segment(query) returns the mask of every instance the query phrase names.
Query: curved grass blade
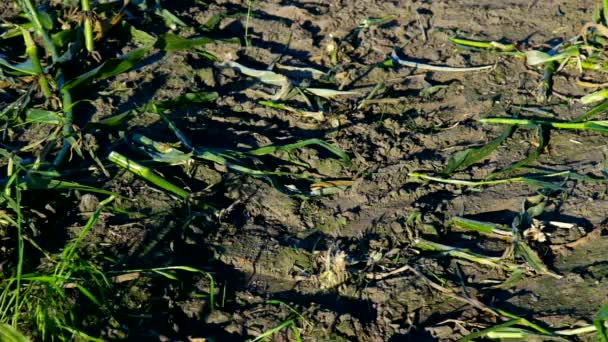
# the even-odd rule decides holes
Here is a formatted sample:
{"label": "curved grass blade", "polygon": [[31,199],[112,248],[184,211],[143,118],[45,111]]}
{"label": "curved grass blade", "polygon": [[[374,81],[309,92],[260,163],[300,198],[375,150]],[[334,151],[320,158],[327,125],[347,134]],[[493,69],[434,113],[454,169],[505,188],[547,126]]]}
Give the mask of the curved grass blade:
{"label": "curved grass blade", "polygon": [[448,175],[459,169],[467,167],[481,160],[486,157],[491,153],[505,140],[513,134],[514,130],[514,126],[510,126],[498,137],[489,143],[481,147],[470,148],[456,153],[449,157],[447,164],[440,174],[444,175]]}
{"label": "curved grass blade", "polygon": [[426,64],[408,60],[402,59],[398,57],[396,51],[393,50],[391,57],[391,62],[399,64],[408,67],[424,70],[443,72],[464,72],[479,71],[488,70],[494,68],[494,65],[488,65],[472,67],[460,67],[442,66]]}
{"label": "curved grass blade", "polygon": [[174,194],[186,201],[190,196],[189,192],[169,182],[163,178],[155,174],[153,170],[127,158],[113,150],[108,157],[110,161],[123,168],[152,183],[157,186]]}
{"label": "curved grass blade", "polygon": [[20,182],[19,186],[24,190],[76,190],[109,195],[124,198],[124,197],[120,195],[110,191],[97,188],[73,182],[66,181],[54,179],[50,179],[39,177],[35,177],[29,176],[26,181]]}
{"label": "curved grass blade", "polygon": [[530,50],[525,53],[526,57],[526,63],[531,66],[534,66],[547,63],[549,62],[562,61],[569,58],[576,57],[580,56],[580,51],[579,46],[573,45],[563,50],[559,53],[553,54],[536,50]]}
{"label": "curved grass blade", "polygon": [[261,105],[280,110],[283,110],[300,115],[302,117],[309,118],[313,119],[317,121],[324,121],[325,117],[322,111],[315,112],[307,111],[303,111],[283,104],[270,101],[259,101],[258,103]]}
{"label": "curved grass blade", "polygon": [[64,90],[69,90],[81,85],[90,83],[95,80],[107,78],[127,71],[134,67],[137,63],[141,61],[150,50],[152,46],[147,46],[145,47],[138,48],[124,55],[119,58],[109,59],[104,62],[99,66],[66,82],[63,87]]}
{"label": "curved grass blade", "polygon": [[16,329],[10,325],[5,323],[0,323],[0,341],[9,342],[29,342],[30,340]]}
{"label": "curved grass blade", "polygon": [[520,57],[525,54],[519,51],[518,51],[515,45],[511,43],[505,43],[505,44],[495,41],[480,41],[461,38],[455,37],[450,37],[449,40],[454,44],[460,47],[480,51],[484,50],[492,52],[507,54],[517,56],[515,57]]}
{"label": "curved grass blade", "polygon": [[546,128],[543,124],[538,127],[538,133],[539,137],[538,146],[525,158],[517,162],[511,164],[500,170],[488,175],[487,179],[493,179],[501,175],[503,175],[518,169],[530,163],[538,158],[545,150],[547,146],[549,141],[549,137],[550,129]]}
{"label": "curved grass blade", "polygon": [[[563,187],[556,184],[529,177],[515,177],[503,179],[489,180],[476,181],[456,179],[443,178],[431,176],[419,173],[409,173],[409,176],[420,179],[442,183],[456,185],[473,187],[482,186],[515,183],[524,183],[554,190],[563,190]],[[538,177],[544,177],[548,178],[559,177],[566,177],[571,173],[568,171],[538,175]]]}
{"label": "curved grass blade", "polygon": [[267,84],[277,86],[285,86],[290,84],[289,79],[285,76],[271,71],[265,70],[260,70],[252,68],[247,67],[239,63],[232,61],[226,61],[218,65],[223,68],[227,68],[235,70],[244,75],[256,78],[261,82]]}
{"label": "curved grass blade", "polygon": [[191,50],[200,47],[204,46],[211,43],[239,43],[238,39],[214,39],[206,37],[192,38],[183,38],[174,34],[170,33],[166,33],[159,36],[154,45],[155,47],[168,52],[183,50]]}
{"label": "curved grass blade", "polygon": [[594,107],[582,114],[573,119],[571,122],[582,122],[594,117],[597,115],[607,112],[608,112],[608,99],[600,104]]}
{"label": "curved grass blade", "polygon": [[4,58],[0,57],[0,66],[4,67],[6,72],[15,76],[29,75],[31,76],[40,74],[31,59],[29,59],[21,63],[17,64],[13,64]]}
{"label": "curved grass blade", "polygon": [[63,124],[63,118],[61,114],[57,112],[39,109],[35,108],[30,108],[26,113],[26,122],[31,123],[42,123],[59,125]]}
{"label": "curved grass blade", "polygon": [[605,322],[608,321],[608,304],[604,304],[600,309],[593,320],[593,324],[597,330],[597,337],[599,342],[608,342],[608,329],[605,325]]}
{"label": "curved grass blade", "polygon": [[257,156],[261,156],[278,152],[289,152],[289,151],[311,145],[315,145],[323,148],[337,156],[344,161],[349,161],[350,159],[347,154],[342,151],[334,146],[322,140],[318,139],[307,139],[294,143],[281,146],[267,146],[246,152],[248,154]]}
{"label": "curved grass blade", "polygon": [[479,120],[484,123],[510,125],[518,125],[530,128],[534,128],[543,125],[558,129],[577,130],[589,130],[601,133],[608,134],[608,120],[587,121],[581,122],[565,122],[542,120],[508,118],[487,118]]}
{"label": "curved grass blade", "polygon": [[170,146],[170,145],[158,142],[139,134],[133,134],[132,141],[138,144],[137,148],[155,161],[175,165],[187,163],[192,157],[193,153],[185,153]]}

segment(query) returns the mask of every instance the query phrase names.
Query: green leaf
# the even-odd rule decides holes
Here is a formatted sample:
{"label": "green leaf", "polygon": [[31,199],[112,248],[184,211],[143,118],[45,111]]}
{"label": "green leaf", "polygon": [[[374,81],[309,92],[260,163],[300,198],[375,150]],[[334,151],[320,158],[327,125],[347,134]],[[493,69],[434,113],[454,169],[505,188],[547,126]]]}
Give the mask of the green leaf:
{"label": "green leaf", "polygon": [[16,329],[10,325],[5,323],[0,323],[0,341],[7,342],[29,342],[29,340],[26,336],[22,334]]}
{"label": "green leaf", "polygon": [[214,31],[219,28],[219,24],[220,25],[222,20],[226,17],[224,13],[219,13],[214,15],[210,18],[203,24],[199,28],[203,31],[210,32]]}
{"label": "green leaf", "polygon": [[1,57],[0,58],[0,67],[4,67],[8,69],[6,72],[13,75],[17,76],[28,75],[37,75],[38,73],[31,59],[29,59],[24,62],[17,64],[12,64],[7,60]]}
{"label": "green leaf", "polygon": [[593,321],[593,323],[597,330],[597,334],[598,342],[608,342],[608,332],[604,322],[608,320],[608,304],[606,304],[601,307]]}
{"label": "green leaf", "polygon": [[63,123],[63,119],[61,114],[57,112],[44,110],[40,109],[32,108],[26,112],[26,118],[28,122],[42,123],[59,125]]}
{"label": "green leaf", "polygon": [[158,270],[151,270],[154,272],[165,277],[166,278],[172,280],[177,280],[179,279],[175,276],[167,272],[165,272]]}
{"label": "green leaf", "polygon": [[439,173],[443,175],[448,175],[461,168],[465,168],[475,163],[488,156],[492,152],[515,131],[514,126],[509,126],[503,133],[503,134],[489,143],[481,147],[476,147],[455,153],[449,158],[446,167]]}
{"label": "green leaf", "polygon": [[564,187],[558,184],[551,182],[543,181],[533,178],[525,177],[521,177],[521,181],[527,184],[537,186],[545,189],[556,190],[564,190]]}
{"label": "green leaf", "polygon": [[75,41],[77,38],[78,30],[76,29],[73,29],[69,30],[63,30],[58,32],[51,35],[51,37],[53,44],[59,48],[62,48],[66,46],[70,43]]}
{"label": "green leaf", "polygon": [[24,190],[77,190],[110,195],[122,198],[125,198],[113,192],[101,189],[72,182],[54,179],[50,179],[39,177],[28,177],[25,183],[20,184],[24,187]]}
{"label": "green leaf", "polygon": [[[523,259],[532,269],[541,274],[547,274],[557,276],[552,272],[551,272],[543,262],[536,252],[529,247],[526,243],[522,241],[518,241],[515,246],[515,253]],[[556,275],[560,278],[561,276]]]}
{"label": "green leaf", "polygon": [[154,161],[166,163],[174,165],[187,163],[192,157],[192,153],[185,153],[170,146],[170,145],[158,142],[139,134],[135,134],[132,139],[137,145],[136,147],[141,151],[150,157]]}
{"label": "green leaf", "polygon": [[178,25],[184,27],[188,25],[168,10],[160,8],[156,8],[155,14],[163,18],[166,27],[172,29],[176,29]]}
{"label": "green leaf", "polygon": [[148,33],[142,30],[140,30],[129,24],[124,21],[123,22],[123,27],[129,28],[128,29],[130,34],[133,41],[141,44],[145,46],[153,45],[156,41],[156,38]]}
{"label": "green leaf", "polygon": [[166,33],[159,36],[156,42],[155,47],[165,51],[191,50],[192,49],[204,46],[211,43],[220,42],[235,42],[235,39],[218,40],[206,37],[192,38],[183,38],[174,34],[170,33]]}
{"label": "green leaf", "polygon": [[538,128],[538,134],[539,138],[538,145],[534,151],[530,153],[527,157],[521,160],[511,164],[507,166],[501,170],[494,172],[487,177],[488,179],[492,179],[518,169],[529,164],[536,159],[544,152],[549,140],[550,129],[544,125],[540,125]]}
{"label": "green leaf", "polygon": [[344,161],[350,160],[347,154],[342,151],[334,146],[322,140],[318,139],[307,139],[294,143],[281,146],[275,146],[273,145],[264,147],[249,151],[248,154],[259,156],[270,154],[276,152],[288,152],[294,149],[298,149],[307,146],[312,145],[316,145],[325,149],[337,156]]}
{"label": "green leaf", "polygon": [[119,125],[127,120],[131,116],[135,115],[141,111],[138,109],[132,109],[124,112],[101,120],[97,122],[88,122],[82,130],[86,132],[98,128],[103,128],[114,127]]}
{"label": "green leaf", "polygon": [[582,114],[573,119],[572,122],[581,122],[589,119],[596,116],[597,115],[608,111],[608,99],[600,104],[594,107]]}
{"label": "green leaf", "polygon": [[98,79],[104,79],[127,71],[134,67],[137,63],[141,61],[151,48],[151,46],[145,46],[147,47],[138,48],[126,54],[119,58],[109,59],[104,62],[98,67],[72,79],[65,83],[63,89],[69,90],[81,85],[86,84]]}
{"label": "green leaf", "polygon": [[488,234],[492,234],[498,231],[504,231],[508,233],[504,228],[499,225],[493,223],[485,222],[469,219],[463,217],[455,216],[450,221],[450,223],[460,228],[468,230],[472,230]]}
{"label": "green leaf", "polygon": [[97,299],[91,292],[81,285],[79,284],[74,284],[77,289],[85,296],[95,304],[99,306],[101,306],[100,302]]}

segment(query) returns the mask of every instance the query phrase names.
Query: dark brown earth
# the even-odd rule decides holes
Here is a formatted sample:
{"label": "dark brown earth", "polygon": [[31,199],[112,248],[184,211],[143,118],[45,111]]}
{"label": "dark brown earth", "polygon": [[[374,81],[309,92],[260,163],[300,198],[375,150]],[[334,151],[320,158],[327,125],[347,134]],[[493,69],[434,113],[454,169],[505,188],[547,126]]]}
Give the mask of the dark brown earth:
{"label": "dark brown earth", "polygon": [[[548,191],[520,183],[474,188],[420,182],[408,173],[439,173],[452,153],[489,142],[502,133],[502,127],[479,124],[478,118],[510,114],[519,106],[533,106],[540,73],[516,58],[456,49],[447,39],[455,35],[476,39],[518,41],[523,46],[536,46],[575,36],[591,17],[596,5],[594,1],[253,1],[248,33],[251,45],[215,44],[205,48],[222,60],[229,59],[263,70],[280,56],[280,65],[333,69],[326,49],[365,19],[393,15],[394,20],[359,31],[351,41],[340,43],[339,64],[332,70],[338,87],[363,93],[326,103],[322,122],[258,104],[259,100],[270,100],[277,89],[260,85],[232,71],[211,66],[191,52],[180,52],[91,87],[90,91],[117,89],[111,96],[96,97],[81,108],[94,122],[150,100],[170,99],[191,91],[216,90],[220,96],[214,104],[172,111],[171,118],[198,147],[243,149],[318,137],[334,144],[353,158],[351,163],[337,162],[320,150],[305,149],[293,155],[325,179],[354,180],[353,186],[337,194],[305,199],[278,192],[268,181],[226,171],[219,166],[199,165],[190,175],[180,166],[159,170],[174,182],[199,192],[208,187],[206,200],[221,211],[213,217],[177,201],[131,174],[112,169],[110,178],[98,175],[108,188],[129,198],[115,204],[132,215],[105,215],[86,238],[84,249],[100,261],[107,272],[179,265],[195,267],[210,273],[215,281],[215,311],[209,304],[210,281],[198,275],[178,273],[179,281],[148,275],[115,284],[103,310],[80,307],[84,330],[108,340],[191,340],[237,341],[252,338],[293,318],[303,341],[451,341],[504,320],[430,287],[420,276],[406,270],[374,281],[374,277],[409,265],[437,284],[490,306],[524,317],[552,330],[567,329],[589,324],[608,296],[607,185],[569,179],[563,191]],[[501,256],[509,244],[481,235],[455,231],[448,222],[454,215],[510,226],[526,198],[542,193],[548,202],[539,220],[577,224],[580,230],[555,232],[548,242],[530,243],[556,277],[529,272],[522,279],[500,286],[510,275],[503,270],[420,250],[414,243],[419,238],[492,256]],[[606,137],[586,132],[552,131],[548,148],[531,166],[601,177]],[[247,23],[247,1],[161,2],[193,28],[219,13],[239,14],[223,18],[217,37],[243,37]],[[478,180],[520,159],[535,149],[539,138],[534,130],[519,129],[486,159],[454,174],[453,178]],[[70,197],[70,204],[54,194],[47,201],[63,217],[50,217],[40,239],[48,238],[44,248],[60,248],[84,224],[93,197]],[[141,114],[119,128],[89,138],[101,157],[121,144],[120,135],[141,132],[162,142],[177,141],[157,115]],[[365,75],[366,66],[383,61],[395,48],[401,56],[437,65],[464,66],[497,64],[491,71],[442,73],[406,68],[377,68]],[[576,70],[565,70],[555,76],[555,93],[580,97],[586,90],[575,85]],[[563,119],[573,118],[585,109],[554,96],[545,107]],[[17,139],[26,142],[49,133],[31,127]],[[362,99],[380,82],[384,83],[375,100],[361,108]],[[293,330],[283,329],[271,338],[277,341],[294,340]],[[295,316],[286,305],[266,301],[276,299],[290,306],[302,316]],[[435,93],[425,94],[429,86],[443,86]],[[594,334],[570,339],[594,341]],[[31,207],[43,207],[40,198],[32,200]],[[595,75],[597,83],[606,82],[604,75]]]}

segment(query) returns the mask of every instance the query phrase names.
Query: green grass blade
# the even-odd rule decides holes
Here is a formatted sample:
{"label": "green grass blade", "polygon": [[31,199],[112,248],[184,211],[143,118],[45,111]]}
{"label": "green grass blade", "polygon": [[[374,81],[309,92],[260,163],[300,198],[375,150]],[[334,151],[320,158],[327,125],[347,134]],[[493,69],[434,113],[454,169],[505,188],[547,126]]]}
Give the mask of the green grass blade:
{"label": "green grass blade", "polygon": [[605,322],[608,321],[608,304],[604,304],[600,309],[593,320],[593,324],[597,330],[597,337],[599,342],[608,342],[608,329],[605,325]]}
{"label": "green grass blade", "polygon": [[29,342],[30,340],[16,329],[10,325],[9,325],[5,323],[0,323],[0,341],[7,342]]}
{"label": "green grass blade", "polygon": [[511,136],[515,129],[511,126],[498,137],[484,146],[471,148],[456,153],[449,157],[447,164],[440,174],[444,175],[448,175],[459,169],[465,168],[481,160],[486,157],[491,153],[505,140],[510,136]]}
{"label": "green grass blade", "polygon": [[20,187],[24,190],[77,190],[114,196],[124,198],[124,197],[110,191],[97,188],[73,182],[66,181],[54,179],[50,179],[39,177],[30,177],[24,182],[20,183]]}
{"label": "green grass blade", "polygon": [[188,199],[190,196],[189,192],[169,182],[163,178],[155,174],[153,170],[127,158],[113,150],[108,157],[109,160],[119,166],[129,171],[159,187],[172,193],[184,200]]}
{"label": "green grass blade", "polygon": [[155,47],[168,52],[183,50],[191,50],[195,48],[202,47],[208,44],[213,43],[238,43],[238,39],[214,39],[206,37],[192,38],[183,38],[174,34],[170,33],[166,33],[159,36],[154,46]]}
{"label": "green grass blade", "polygon": [[66,82],[63,88],[65,90],[69,90],[74,88],[91,82],[98,79],[104,79],[124,72],[129,70],[142,60],[151,48],[151,46],[138,48],[124,55],[119,58],[109,59],[105,61],[97,67]]}
{"label": "green grass blade", "polygon": [[511,232],[504,227],[493,223],[485,222],[469,219],[463,217],[457,216],[453,216],[449,222],[453,225],[459,228],[466,230],[471,230],[476,231],[480,233],[491,235],[498,235],[506,237],[511,237]]}
{"label": "green grass blade", "polygon": [[154,141],[145,136],[138,134],[134,134],[132,138],[133,142],[137,144],[137,148],[144,153],[149,156],[152,160],[173,165],[177,165],[187,163],[192,157],[194,153],[185,153],[166,144]]}
{"label": "green grass blade", "polygon": [[26,123],[43,123],[50,124],[59,125],[63,124],[63,118],[61,114],[57,112],[34,108],[29,108],[26,113]]}
{"label": "green grass blade", "polygon": [[562,276],[550,271],[547,267],[542,261],[536,252],[529,247],[525,242],[521,241],[517,241],[515,246],[515,250],[516,254],[526,261],[527,264],[538,273],[550,275],[556,278],[562,278]]}
{"label": "green grass blade", "polygon": [[433,65],[402,59],[397,56],[396,51],[392,51],[391,58],[392,62],[401,65],[408,67],[424,70],[443,72],[464,72],[479,71],[488,70],[494,68],[494,65],[488,65],[472,67],[459,67],[443,66]]}
{"label": "green grass blade", "polygon": [[29,59],[24,62],[17,64],[12,64],[7,60],[1,57],[0,58],[0,66],[4,67],[6,72],[15,76],[30,75],[35,75],[39,74],[34,65],[33,60]]}
{"label": "green grass blade", "polygon": [[285,328],[286,328],[295,324],[294,320],[289,319],[282,322],[278,325],[277,326],[262,333],[252,340],[247,340],[250,342],[255,342],[263,340],[271,336]]}
{"label": "green grass blade", "polygon": [[593,118],[598,115],[603,113],[608,112],[608,99],[600,104],[594,107],[582,114],[573,119],[571,122],[576,122],[576,123],[585,121],[589,119]]}
{"label": "green grass blade", "polygon": [[350,159],[347,154],[336,147],[322,140],[318,139],[308,139],[289,144],[280,146],[276,146],[272,145],[252,150],[247,152],[248,154],[257,156],[261,156],[278,152],[288,152],[292,150],[312,145],[315,145],[323,148],[335,155],[344,161],[349,161]]}
{"label": "green grass blade", "polygon": [[507,174],[529,164],[533,161],[537,159],[545,150],[549,140],[550,129],[545,127],[543,124],[538,127],[538,138],[539,136],[538,146],[525,158],[521,160],[511,164],[500,170],[488,175],[487,179],[493,179],[499,176]]}

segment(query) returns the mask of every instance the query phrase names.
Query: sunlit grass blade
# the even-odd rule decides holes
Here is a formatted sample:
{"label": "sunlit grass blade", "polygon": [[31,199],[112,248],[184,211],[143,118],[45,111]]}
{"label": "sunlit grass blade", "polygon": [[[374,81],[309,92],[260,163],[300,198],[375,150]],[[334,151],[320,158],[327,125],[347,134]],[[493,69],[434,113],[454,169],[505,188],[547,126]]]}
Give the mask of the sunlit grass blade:
{"label": "sunlit grass blade", "polygon": [[[433,181],[441,183],[456,185],[473,187],[502,184],[515,183],[524,183],[550,189],[559,190],[564,189],[559,185],[535,178],[527,177],[516,177],[501,179],[476,181],[456,179],[443,178],[431,176],[419,173],[409,173],[409,176],[412,177],[429,181]],[[546,174],[538,175],[538,177],[549,178],[556,178],[558,177],[563,178],[568,176],[570,172],[567,171],[563,172],[559,172],[551,174]]]}
{"label": "sunlit grass blade", "polygon": [[268,338],[282,330],[291,326],[295,325],[295,321],[291,319],[289,319],[282,322],[275,327],[265,331],[259,335],[254,339],[250,340],[247,341],[249,342],[253,342],[262,341]]}
{"label": "sunlit grass blade", "polygon": [[248,151],[247,153],[251,155],[260,156],[271,154],[277,152],[290,152],[291,150],[298,149],[308,146],[313,145],[321,147],[330,152],[344,161],[349,161],[350,159],[348,155],[339,149],[332,145],[322,140],[318,139],[307,139],[295,143],[277,146],[273,145],[260,148]]}
{"label": "sunlit grass blade", "polygon": [[259,104],[265,106],[276,109],[283,110],[293,113],[295,113],[300,116],[307,118],[311,118],[317,121],[324,121],[325,117],[322,111],[315,112],[307,111],[303,111],[283,104],[269,101],[260,101]]}
{"label": "sunlit grass blade", "polygon": [[450,37],[449,40],[454,44],[460,47],[479,50],[486,50],[491,52],[495,52],[513,55],[519,57],[524,55],[522,52],[518,51],[515,45],[511,43],[502,43],[495,41],[480,41],[461,38],[455,37]]}
{"label": "sunlit grass blade", "polygon": [[589,130],[601,133],[608,134],[608,120],[589,121],[579,122],[564,122],[544,120],[509,118],[485,118],[478,121],[491,124],[516,125],[531,128],[537,127],[541,125],[545,125],[556,129],[577,130]]}
{"label": "sunlit grass blade", "polygon": [[463,230],[474,231],[491,236],[496,237],[507,240],[512,240],[512,234],[510,230],[503,226],[492,223],[479,221],[465,218],[459,216],[455,216],[450,219],[449,223],[453,226],[457,227]]}
{"label": "sunlit grass blade", "polygon": [[594,107],[570,121],[573,122],[582,122],[590,119],[595,117],[596,116],[603,113],[608,112],[608,100],[607,100]]}
{"label": "sunlit grass blade", "polygon": [[600,308],[593,321],[593,325],[597,330],[597,337],[599,342],[608,342],[608,328],[605,323],[608,321],[608,304],[604,304]]}
{"label": "sunlit grass blade", "polygon": [[582,104],[590,104],[596,102],[603,101],[607,99],[608,99],[608,89],[602,89],[595,92],[586,95],[581,98],[580,100]]}
{"label": "sunlit grass blade", "polygon": [[499,258],[486,256],[474,253],[464,249],[453,247],[422,239],[416,239],[412,246],[418,249],[426,251],[440,252],[445,255],[466,260],[490,267],[497,268],[515,269],[516,265],[512,265]]}
{"label": "sunlit grass blade", "polygon": [[579,46],[574,45],[566,48],[557,53],[553,54],[536,50],[532,50],[525,52],[526,58],[526,63],[531,66],[539,65],[551,62],[561,62],[566,59],[580,56]]}
{"label": "sunlit grass blade", "polygon": [[470,334],[459,340],[461,342],[473,341],[483,337],[494,339],[514,339],[525,340],[538,338],[542,340],[542,337],[549,337],[555,341],[567,341],[566,339],[559,337],[548,331],[544,332],[532,331],[526,329],[514,327],[516,325],[526,325],[522,319],[517,318]]}
{"label": "sunlit grass blade", "polygon": [[174,51],[185,50],[191,50],[196,48],[203,47],[208,44],[213,43],[239,43],[238,39],[225,39],[219,40],[205,37],[193,38],[183,38],[174,34],[170,33],[166,33],[159,36],[154,46],[155,47],[168,52]]}
{"label": "sunlit grass blade", "polygon": [[138,134],[133,134],[132,140],[137,144],[136,147],[155,161],[175,165],[184,164],[191,160],[193,153],[185,153],[166,144],[154,141],[145,136]]}
{"label": "sunlit grass blade", "polygon": [[93,80],[104,79],[127,71],[134,67],[137,63],[141,61],[150,50],[151,46],[138,48],[118,58],[110,59],[105,60],[102,64],[95,68],[68,81],[64,85],[63,90],[70,90],[76,87],[92,82]]}
{"label": "sunlit grass blade", "polygon": [[528,156],[521,160],[513,163],[498,171],[494,172],[486,177],[488,179],[493,179],[519,169],[524,166],[529,164],[533,161],[537,159],[545,150],[548,144],[550,130],[541,124],[538,128],[538,136],[539,138],[538,145]]}
{"label": "sunlit grass blade", "polygon": [[422,70],[425,70],[441,72],[467,72],[488,70],[494,68],[494,65],[488,65],[472,67],[459,67],[443,66],[427,64],[399,58],[396,51],[392,51],[391,58],[392,62],[401,65]]}
{"label": "sunlit grass blade", "polygon": [[517,241],[515,245],[515,253],[519,256],[526,261],[526,262],[532,269],[541,274],[546,274],[559,279],[563,277],[551,271],[550,271],[546,265],[542,261],[536,252],[529,247],[525,242],[521,241]]}
{"label": "sunlit grass blade", "polygon": [[449,157],[447,164],[440,174],[444,175],[448,175],[459,169],[467,167],[483,159],[496,149],[502,142],[512,135],[515,129],[511,126],[503,132],[504,133],[492,141],[481,147],[470,148],[456,153]]}
{"label": "sunlit grass blade", "polygon": [[159,176],[151,169],[133,161],[114,151],[112,151],[108,157],[109,160],[119,166],[133,173],[157,186],[173,194],[186,201],[190,196],[189,192],[171,183]]}
{"label": "sunlit grass blade", "polygon": [[354,91],[343,91],[330,89],[318,88],[312,88],[308,87],[303,89],[307,90],[306,91],[311,93],[317,96],[322,97],[327,99],[331,99],[338,96],[358,95],[362,95],[358,92]]}
{"label": "sunlit grass blade", "polygon": [[30,340],[16,329],[10,325],[9,325],[5,323],[0,323],[0,341],[7,342],[29,342]]}
{"label": "sunlit grass blade", "polygon": [[59,125],[63,124],[63,116],[58,112],[34,108],[29,108],[26,113],[26,123],[43,123],[50,124]]}
{"label": "sunlit grass blade", "polygon": [[232,61],[226,61],[217,65],[223,68],[229,68],[247,76],[253,77],[257,79],[261,82],[266,84],[283,87],[289,85],[290,83],[289,79],[285,76],[271,71],[265,70],[260,70],[252,68],[247,67],[239,63]]}

